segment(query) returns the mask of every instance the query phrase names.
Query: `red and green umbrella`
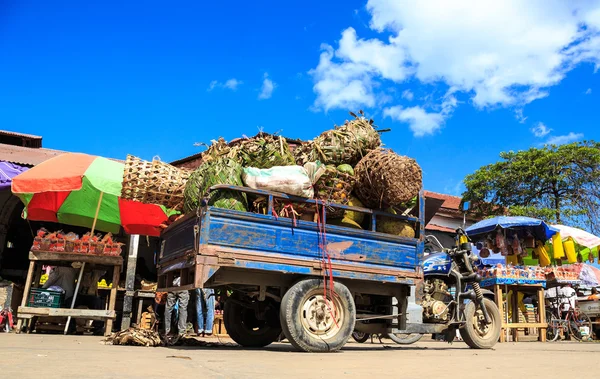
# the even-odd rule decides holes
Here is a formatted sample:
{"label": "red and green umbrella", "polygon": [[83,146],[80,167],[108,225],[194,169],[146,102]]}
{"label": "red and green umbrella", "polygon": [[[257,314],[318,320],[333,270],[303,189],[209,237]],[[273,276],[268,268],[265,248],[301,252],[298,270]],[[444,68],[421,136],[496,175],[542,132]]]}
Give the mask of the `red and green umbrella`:
{"label": "red and green umbrella", "polygon": [[12,182],[12,192],[22,200],[25,205],[24,216],[30,220],[55,222],[71,225],[93,228],[106,232],[118,233],[122,225],[126,233],[155,236],[161,235],[159,225],[165,222],[172,213],[162,206],[131,201],[120,198],[124,169],[124,164],[101,157],[75,153],[66,153],[50,159],[15,177]]}

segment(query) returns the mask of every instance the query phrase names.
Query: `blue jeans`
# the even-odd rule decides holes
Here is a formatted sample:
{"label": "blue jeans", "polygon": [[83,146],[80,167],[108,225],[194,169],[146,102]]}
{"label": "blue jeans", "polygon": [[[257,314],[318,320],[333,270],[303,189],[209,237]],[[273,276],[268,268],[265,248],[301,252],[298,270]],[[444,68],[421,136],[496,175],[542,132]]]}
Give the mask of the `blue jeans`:
{"label": "blue jeans", "polygon": [[202,333],[211,334],[213,330],[214,312],[215,305],[214,294],[214,289],[196,289],[196,298],[198,333]]}

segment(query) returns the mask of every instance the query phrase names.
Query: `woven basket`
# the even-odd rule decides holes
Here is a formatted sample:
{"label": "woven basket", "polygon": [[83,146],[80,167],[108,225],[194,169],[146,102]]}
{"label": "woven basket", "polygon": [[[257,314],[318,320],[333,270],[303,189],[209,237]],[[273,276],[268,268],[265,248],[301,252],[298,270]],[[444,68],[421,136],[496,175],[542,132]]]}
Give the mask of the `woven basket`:
{"label": "woven basket", "polygon": [[[326,171],[314,185],[315,191],[315,198],[325,201],[327,203],[333,203],[337,204],[348,205],[350,199],[350,195],[354,188],[356,181],[354,177],[350,175],[328,167]],[[327,206],[327,218],[343,218],[345,210]]]}
{"label": "woven basket", "polygon": [[183,192],[187,181],[192,171],[175,167],[156,159],[151,162],[146,161],[128,154],[125,166],[121,198],[149,204],[159,204],[171,209],[182,210],[183,206]]}
{"label": "woven basket", "polygon": [[414,159],[399,155],[388,149],[380,149],[369,152],[355,168],[355,175],[357,182],[355,193],[360,200],[369,208],[384,208],[390,206],[399,206],[404,203],[411,201],[419,192],[422,187],[422,172],[420,167]]}

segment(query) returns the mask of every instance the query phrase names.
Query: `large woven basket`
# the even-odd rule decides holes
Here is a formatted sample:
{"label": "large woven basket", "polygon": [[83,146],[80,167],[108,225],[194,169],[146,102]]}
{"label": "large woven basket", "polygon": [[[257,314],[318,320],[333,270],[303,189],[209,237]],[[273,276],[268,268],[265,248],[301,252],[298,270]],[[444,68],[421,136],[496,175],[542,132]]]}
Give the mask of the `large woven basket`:
{"label": "large woven basket", "polygon": [[150,204],[159,204],[171,209],[182,210],[183,206],[183,194],[186,183],[192,171],[175,167],[156,159],[151,162],[145,161],[134,156],[128,155],[125,165],[121,197],[125,199],[137,201]]}
{"label": "large woven basket", "polygon": [[[354,177],[348,174],[339,171],[333,168],[328,167],[326,171],[314,185],[315,191],[315,198],[323,201],[327,203],[332,203],[346,205],[350,202],[350,195],[354,188],[356,181]],[[344,210],[327,206],[327,218],[340,218],[344,216]]]}

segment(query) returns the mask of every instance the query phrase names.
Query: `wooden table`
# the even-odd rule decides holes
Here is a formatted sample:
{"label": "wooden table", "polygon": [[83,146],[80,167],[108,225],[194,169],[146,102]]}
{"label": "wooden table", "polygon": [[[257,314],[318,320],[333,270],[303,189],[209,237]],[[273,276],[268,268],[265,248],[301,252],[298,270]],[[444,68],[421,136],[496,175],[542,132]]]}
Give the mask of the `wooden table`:
{"label": "wooden table", "polygon": [[138,298],[139,300],[138,304],[137,313],[136,323],[139,327],[140,324],[143,311],[143,303],[145,299],[152,299],[154,300],[156,292],[154,291],[149,291],[137,290],[134,294],[134,298]]}
{"label": "wooden table", "polygon": [[[541,284],[537,285],[514,284],[510,285],[502,284],[494,284],[493,289],[495,297],[495,301],[503,318],[502,327],[502,332],[500,338],[500,342],[506,342],[507,338],[508,332],[512,332],[513,342],[518,342],[518,329],[538,329],[538,341],[542,342],[546,342],[546,330],[548,325],[545,318],[545,308],[544,289]],[[518,292],[527,293],[535,293],[538,301],[537,322],[534,323],[528,322],[521,323],[519,319]],[[512,316],[512,320],[508,320],[508,312],[505,314],[503,298],[503,294],[508,294],[509,291],[513,291],[513,295],[511,299]]]}
{"label": "wooden table", "polygon": [[[117,290],[121,268],[123,264],[123,258],[119,256],[105,256],[86,254],[78,254],[58,252],[36,251],[29,252],[30,263],[26,281],[22,303],[18,310],[17,333],[21,332],[24,320],[28,320],[38,316],[50,316],[80,318],[105,321],[105,336],[112,333],[113,322],[116,316],[115,309]],[[107,310],[74,309],[68,308],[56,308],[28,307],[27,303],[32,285],[39,286],[42,267],[42,263],[48,263],[51,265],[69,264],[75,262],[88,263],[103,266],[108,266],[113,268],[113,287],[110,291],[108,306]]]}

